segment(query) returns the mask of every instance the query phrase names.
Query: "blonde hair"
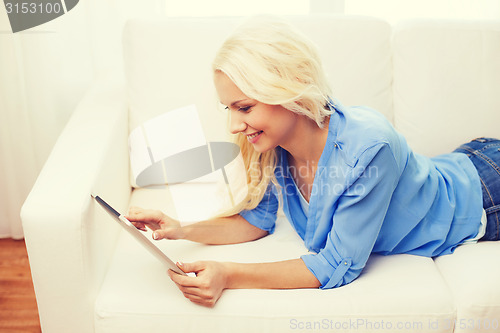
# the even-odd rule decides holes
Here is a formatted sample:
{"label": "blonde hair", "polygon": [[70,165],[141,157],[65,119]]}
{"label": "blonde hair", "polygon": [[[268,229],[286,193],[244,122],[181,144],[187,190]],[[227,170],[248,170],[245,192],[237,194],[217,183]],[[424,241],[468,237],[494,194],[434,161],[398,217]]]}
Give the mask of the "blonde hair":
{"label": "blonde hair", "polygon": [[[321,61],[316,47],[310,40],[288,23],[276,17],[267,16],[251,17],[238,28],[223,44],[216,54],[212,68],[214,73],[221,72],[227,75],[245,95],[265,104],[278,105],[298,114],[306,116],[315,121],[319,127],[323,128],[325,118],[332,113],[327,105],[331,91],[322,67]],[[246,198],[225,215],[230,215],[255,208],[261,201],[270,182],[279,187],[274,173],[278,160],[276,149],[261,153],[257,152],[242,133],[236,136],[236,142],[239,146],[242,154],[247,174],[248,194]]]}

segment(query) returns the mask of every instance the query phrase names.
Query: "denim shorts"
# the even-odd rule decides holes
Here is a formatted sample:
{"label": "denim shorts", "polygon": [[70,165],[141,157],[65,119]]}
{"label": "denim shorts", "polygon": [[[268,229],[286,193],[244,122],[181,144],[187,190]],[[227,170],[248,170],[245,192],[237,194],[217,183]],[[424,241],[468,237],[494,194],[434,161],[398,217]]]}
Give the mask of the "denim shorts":
{"label": "denim shorts", "polygon": [[471,160],[478,171],[482,187],[483,199],[483,207],[487,216],[487,220],[486,233],[480,240],[490,241],[499,239],[500,227],[500,140],[491,138],[477,138],[468,143],[462,145],[453,152],[465,153]]}

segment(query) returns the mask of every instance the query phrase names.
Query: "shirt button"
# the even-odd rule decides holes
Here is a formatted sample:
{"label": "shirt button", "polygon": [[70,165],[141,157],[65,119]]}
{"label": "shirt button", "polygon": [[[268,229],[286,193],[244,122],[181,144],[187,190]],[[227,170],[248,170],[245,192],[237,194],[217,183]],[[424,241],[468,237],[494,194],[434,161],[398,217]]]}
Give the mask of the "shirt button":
{"label": "shirt button", "polygon": [[339,146],[336,144],[334,144],[334,147],[337,148]]}
{"label": "shirt button", "polygon": [[348,266],[346,265],[348,265],[347,261],[344,261],[344,265]]}

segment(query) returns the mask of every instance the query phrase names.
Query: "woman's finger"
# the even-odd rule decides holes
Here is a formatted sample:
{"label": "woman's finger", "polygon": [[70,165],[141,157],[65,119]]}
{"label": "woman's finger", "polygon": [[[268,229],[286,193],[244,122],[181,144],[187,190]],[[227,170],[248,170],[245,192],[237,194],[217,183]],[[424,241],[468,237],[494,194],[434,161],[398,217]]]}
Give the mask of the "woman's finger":
{"label": "woman's finger", "polygon": [[192,287],[199,288],[199,284],[197,279],[196,277],[184,276],[177,273],[171,270],[168,270],[168,274],[171,279],[174,283],[178,284],[184,287]]}
{"label": "woman's finger", "polygon": [[190,301],[196,304],[203,306],[207,306],[203,300],[195,300],[191,299],[188,297],[187,297]]}
{"label": "woman's finger", "polygon": [[153,235],[153,239],[157,240],[164,239],[177,239],[182,238],[182,228],[173,226],[174,227],[164,226],[162,228],[158,227],[153,228],[149,227],[154,231]]}
{"label": "woman's finger", "polygon": [[195,287],[185,287],[179,284],[174,282],[178,288],[183,294],[184,296],[193,302],[198,304],[205,305],[206,301],[206,299],[200,289]]}
{"label": "woman's finger", "polygon": [[128,216],[132,216],[138,214],[139,214],[144,210],[141,208],[136,206],[132,206],[129,208],[128,215]]}
{"label": "woman's finger", "polygon": [[184,263],[178,262],[177,265],[180,269],[186,273],[191,272],[198,273],[203,270],[205,269],[206,265],[204,262],[200,261],[195,261],[197,262],[188,263]]}
{"label": "woman's finger", "polygon": [[204,303],[205,301],[202,297],[195,295],[189,294],[185,294],[184,292],[184,296],[193,302],[200,303]]}
{"label": "woman's finger", "polygon": [[185,295],[190,295],[195,296],[201,298],[199,299],[203,298],[203,293],[199,288],[193,287],[185,287],[181,285],[176,283],[177,286],[181,292]]}
{"label": "woman's finger", "polygon": [[210,307],[211,308],[215,306],[216,301],[213,299],[207,299],[199,298],[201,299],[195,298],[187,298],[192,302],[206,307]]}
{"label": "woman's finger", "polygon": [[131,222],[136,228],[142,231],[146,231],[146,228],[144,223],[138,222]]}
{"label": "woman's finger", "polygon": [[208,307],[212,307],[215,305],[215,301],[211,298],[206,299],[208,298],[200,297],[200,296],[187,293],[183,293],[185,297],[191,301],[191,302],[204,306]]}
{"label": "woman's finger", "polygon": [[153,222],[157,223],[161,220],[163,213],[162,215],[161,211],[148,209],[144,209],[137,207],[131,207],[126,218],[130,220],[130,221],[143,222]]}

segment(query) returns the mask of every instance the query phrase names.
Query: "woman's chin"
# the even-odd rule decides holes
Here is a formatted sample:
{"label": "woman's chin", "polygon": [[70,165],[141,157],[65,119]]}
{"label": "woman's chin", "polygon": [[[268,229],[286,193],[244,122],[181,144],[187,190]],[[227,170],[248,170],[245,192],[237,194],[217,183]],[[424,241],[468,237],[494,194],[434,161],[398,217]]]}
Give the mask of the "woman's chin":
{"label": "woman's chin", "polygon": [[267,152],[275,148],[276,148],[276,146],[272,147],[265,145],[254,144],[253,147],[257,152],[262,154]]}

